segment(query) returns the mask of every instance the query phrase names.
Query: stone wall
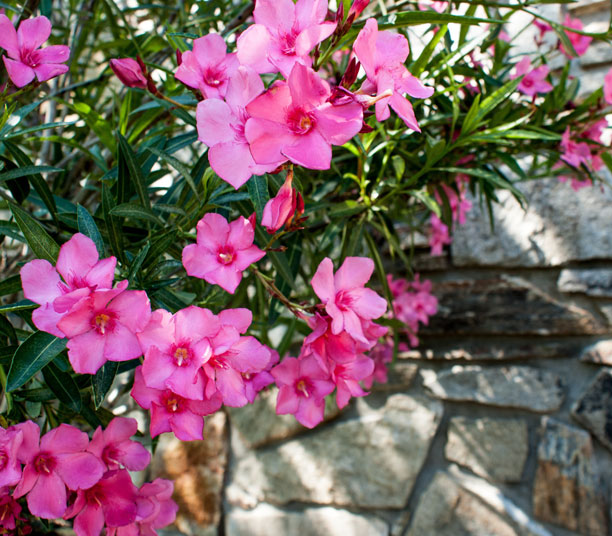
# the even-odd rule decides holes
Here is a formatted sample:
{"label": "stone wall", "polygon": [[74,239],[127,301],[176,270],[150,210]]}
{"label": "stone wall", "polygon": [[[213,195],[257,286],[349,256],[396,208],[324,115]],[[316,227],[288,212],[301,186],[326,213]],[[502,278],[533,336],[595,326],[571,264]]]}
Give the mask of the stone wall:
{"label": "stone wall", "polygon": [[[462,536],[568,535],[595,536],[610,535],[610,495],[612,474],[612,188],[599,186],[575,193],[568,185],[548,180],[521,185],[531,205],[524,212],[509,195],[500,194],[501,205],[495,208],[495,235],[490,234],[487,217],[476,204],[465,226],[456,230],[451,251],[432,262],[424,249],[415,257],[422,276],[433,280],[441,309],[422,332],[420,349],[402,354],[386,386],[378,386],[370,396],[355,401],[341,414],[330,405],[326,422],[309,432],[290,416],[279,417],[274,414],[275,392],[270,392],[254,405],[211,418],[204,442],[158,449],[158,470],[176,478],[181,514],[177,526],[181,533],[239,536],[287,535],[314,536]],[[610,49],[595,48],[574,66],[589,90],[600,84]],[[591,2],[573,9],[585,21],[597,25],[608,20],[607,2]]]}

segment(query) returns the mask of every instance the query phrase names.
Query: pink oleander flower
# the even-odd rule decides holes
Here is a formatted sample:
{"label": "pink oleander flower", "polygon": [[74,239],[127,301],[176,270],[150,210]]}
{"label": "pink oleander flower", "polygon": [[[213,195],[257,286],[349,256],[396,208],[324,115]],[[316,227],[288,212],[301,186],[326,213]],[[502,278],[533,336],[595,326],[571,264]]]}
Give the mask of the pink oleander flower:
{"label": "pink oleander flower", "polygon": [[67,519],[74,518],[74,530],[77,536],[98,536],[102,531],[104,527],[119,527],[129,525],[135,521],[137,513],[137,497],[138,489],[134,485],[127,470],[108,471],[95,485],[87,489],[78,491],[75,502],[68,508],[63,517]]}
{"label": "pink oleander flower", "polygon": [[22,478],[14,492],[14,498],[20,498],[27,494],[27,504],[31,514],[46,519],[62,518],[67,508],[67,497],[66,488],[75,491],[89,488],[101,479],[105,469],[103,462],[90,452],[85,452],[90,442],[87,434],[70,425],[62,424],[57,428],[52,429],[40,438],[40,429],[34,422],[28,421],[19,428],[23,432],[24,440],[18,456],[25,465]]}
{"label": "pink oleander flower", "polygon": [[77,233],[61,247],[55,268],[46,260],[36,259],[27,263],[21,270],[20,274],[25,297],[42,306],[32,312],[32,320],[37,328],[62,338],[66,336],[57,326],[58,321],[65,316],[76,303],[97,289],[111,289],[117,258],[111,257],[100,260],[94,242],[83,234]]}
{"label": "pink oleander flower", "polygon": [[253,13],[255,24],[250,26],[237,40],[237,52],[240,63],[251,67],[259,73],[274,73],[280,71],[286,79],[296,63],[309,67],[313,64],[308,54],[315,46],[332,35],[336,27],[336,22],[324,22],[328,8],[328,0],[297,0],[297,4],[290,0],[258,0]]}
{"label": "pink oleander flower", "polygon": [[561,159],[570,165],[578,168],[582,164],[588,167],[591,159],[591,153],[589,145],[584,142],[576,142],[571,139],[570,127],[567,127],[562,137],[562,140],[560,145],[562,150]]}
{"label": "pink oleander flower", "polygon": [[[566,35],[571,43],[577,55],[580,56],[584,54],[588,48],[592,40],[591,37],[569,31],[565,31]],[[583,25],[580,19],[572,19],[568,13],[564,20],[563,25],[567,27],[582,31],[583,29]],[[573,57],[573,53],[565,48],[562,42],[560,45],[560,50],[569,58]]]}
{"label": "pink oleander flower", "polygon": [[132,88],[141,88],[143,89],[147,87],[147,80],[138,61],[131,58],[116,58],[110,60],[109,64],[115,74],[125,86]]}
{"label": "pink oleander flower", "polygon": [[591,180],[587,178],[588,179],[580,180],[574,176],[570,176],[558,175],[558,181],[564,183],[569,181],[572,189],[576,192],[583,188],[587,187],[591,187],[593,184]]}
{"label": "pink oleander flower", "polygon": [[183,397],[195,400],[204,400],[204,379],[200,371],[202,366],[210,357],[212,352],[209,340],[217,334],[221,325],[219,319],[208,310],[193,305],[179,311],[174,315],[162,309],[154,311],[148,324],[138,336],[145,357],[142,372],[147,386],[157,389],[169,389]]}
{"label": "pink oleander flower", "polygon": [[168,389],[162,390],[154,389],[147,386],[144,380],[141,367],[136,368],[133,388],[130,394],[143,409],[149,409],[151,413],[150,431],[152,438],[164,432],[173,432],[177,438],[184,441],[199,440],[203,439],[204,416],[215,412],[222,406],[222,397],[216,394],[209,399],[203,400],[193,400],[184,398]]}
{"label": "pink oleander flower", "polygon": [[549,70],[546,65],[542,65],[536,68],[532,68],[530,58],[526,56],[515,66],[515,72],[510,76],[511,80],[521,76],[524,76],[518,86],[519,91],[528,96],[533,96],[539,93],[546,93],[553,90],[553,86],[545,80],[548,75]]}
{"label": "pink oleander flower", "polygon": [[353,20],[359,17],[364,10],[368,5],[370,0],[354,0],[352,3],[347,16],[348,21],[352,15]]}
{"label": "pink oleander flower", "polygon": [[245,372],[241,374],[245,385],[245,395],[249,403],[253,403],[258,393],[266,387],[274,383],[274,379],[270,372],[270,370],[279,362],[280,357],[277,351],[272,349],[269,349],[270,358],[264,367],[260,372]]}
{"label": "pink oleander flower", "polygon": [[439,13],[445,12],[448,6],[448,1],[432,0],[426,1],[418,1],[418,7],[420,11],[426,11],[431,9]]}
{"label": "pink oleander flower", "polygon": [[301,354],[306,355],[312,353],[319,361],[321,367],[327,369],[332,363],[346,363],[354,360],[359,351],[357,348],[357,342],[348,332],[343,330],[336,334],[332,333],[332,318],[327,316],[323,316],[318,313],[314,316],[307,319],[308,325],[313,331],[304,340]]}
{"label": "pink oleander flower", "polygon": [[442,255],[444,245],[448,245],[452,242],[447,225],[444,224],[439,217],[432,213],[430,217],[430,223],[431,227],[430,229],[429,244],[431,248],[430,254],[433,256],[437,256]]}
{"label": "pink oleander flower", "polygon": [[18,87],[24,87],[37,78],[41,83],[67,72],[70,68],[64,63],[69,59],[70,47],[63,45],[54,45],[39,49],[42,44],[47,41],[51,33],[51,23],[44,15],[22,21],[16,31],[8,16],[0,13],[0,47],[7,51],[8,57],[2,57],[10,79]]}
{"label": "pink oleander flower", "polygon": [[272,234],[279,230],[284,225],[292,220],[298,206],[298,193],[292,186],[293,173],[288,171],[286,179],[283,185],[279,190],[276,196],[270,199],[264,207],[261,225],[265,227],[268,233]]}
{"label": "pink oleander flower", "polygon": [[364,391],[359,383],[373,374],[375,365],[373,360],[364,355],[360,355],[352,362],[340,364],[336,364],[331,370],[331,377],[337,388],[336,399],[337,405],[339,409],[344,408],[348,403],[351,397],[360,397],[365,396],[369,393]]}
{"label": "pink oleander flower", "polygon": [[362,383],[366,389],[371,389],[374,382],[379,383],[388,383],[388,370],[387,365],[391,363],[393,359],[393,341],[389,340],[385,340],[375,346],[369,354],[374,363],[374,368],[370,376],[363,379]]}
{"label": "pink oleander flower", "polygon": [[208,99],[198,103],[196,114],[198,138],[209,147],[209,162],[214,171],[224,180],[237,189],[245,183],[253,174],[258,175],[272,171],[285,161],[284,157],[279,161],[266,164],[257,164],[252,157],[245,135],[245,124],[249,116],[245,108],[252,100],[264,91],[264,85],[259,75],[249,68],[240,66],[229,80],[224,101],[217,99]]}
{"label": "pink oleander flower", "polygon": [[378,96],[389,95],[377,101],[375,106],[377,121],[384,121],[390,116],[389,105],[410,129],[420,132],[411,103],[402,95],[406,93],[412,97],[419,98],[426,98],[431,96],[434,90],[425,86],[407,70],[404,64],[409,52],[409,44],[405,37],[395,32],[387,31],[378,32],[378,25],[376,19],[370,18],[355,40],[353,50],[366,72],[367,80],[361,91],[368,93],[375,91]]}
{"label": "pink oleander flower", "polygon": [[345,329],[355,340],[368,343],[363,331],[361,320],[371,320],[382,316],[387,309],[387,301],[372,290],[364,287],[374,271],[374,263],[371,259],[362,257],[347,257],[334,276],[332,260],[328,258],[323,259],[311,281],[312,287],[325,306],[326,311],[332,319],[332,333],[336,335]]}
{"label": "pink oleander flower", "polygon": [[553,30],[552,26],[549,24],[537,18],[534,18],[533,22],[536,27],[538,28],[539,32],[539,37],[541,40],[543,36],[548,32]]}
{"label": "pink oleander flower", "polygon": [[604,79],[604,96],[605,100],[608,104],[612,104],[612,67],[606,75]]}
{"label": "pink oleander flower", "polygon": [[23,438],[23,432],[17,427],[11,427],[7,429],[0,428],[0,488],[7,486],[14,486],[21,480],[22,474],[22,469],[18,454],[22,444]]}
{"label": "pink oleander flower", "polygon": [[108,470],[116,470],[123,467],[133,471],[139,471],[145,469],[151,460],[151,456],[147,449],[137,441],[129,439],[137,433],[138,424],[136,420],[132,418],[114,417],[104,431],[100,426],[95,431],[89,446],[87,450],[95,455],[105,463]]}
{"label": "pink oleander flower", "polygon": [[[465,224],[467,213],[472,209],[472,202],[465,197],[464,177],[468,176],[461,174],[456,177],[457,190],[446,184],[442,184],[441,186],[447,197],[451,210],[453,220],[460,224]],[[435,191],[435,199],[442,205],[442,200],[438,191]]]}
{"label": "pink oleander flower", "polygon": [[17,525],[17,521],[26,521],[21,515],[22,507],[10,494],[10,491],[8,487],[2,487],[0,490],[0,534],[15,534],[15,530]]}
{"label": "pink oleander flower", "polygon": [[251,223],[242,216],[230,223],[220,214],[208,213],[197,223],[197,243],[186,246],[183,250],[182,261],[188,275],[206,280],[209,284],[217,284],[229,293],[233,294],[241,281],[243,272],[253,263],[264,257],[265,252],[254,245],[254,229]]}
{"label": "pink oleander flower", "polygon": [[247,120],[245,132],[254,160],[262,164],[283,161],[288,158],[291,162],[312,169],[329,169],[332,155],[331,145],[343,145],[361,130],[363,118],[362,106],[352,101],[342,105],[334,105],[327,100],[332,96],[329,84],[320,78],[312,69],[296,63],[287,82],[277,81],[264,93],[252,101],[247,107],[247,111],[251,114],[251,118]]}
{"label": "pink oleander flower", "polygon": [[279,389],[277,401],[276,413],[280,415],[285,414],[294,414],[299,423],[309,428],[313,428],[324,419],[325,397],[333,391],[336,385],[330,380],[328,371],[322,369],[317,360],[312,356],[296,358],[286,358],[270,371]]}
{"label": "pink oleander flower", "polygon": [[128,282],[124,280],[113,289],[93,291],[90,296],[77,303],[58,323],[58,327],[68,338],[68,357],[76,373],[83,374],[94,374],[107,361],[125,361],[139,357],[142,351],[136,335],[147,323],[151,314],[149,300],[145,291],[125,290]]}
{"label": "pink oleander flower", "polygon": [[192,51],[187,51],[182,54],[182,61],[175,74],[175,78],[192,88],[199,89],[206,98],[221,98],[225,96],[229,79],[239,66],[239,62],[235,53],[227,53],[226,43],[220,35],[212,33],[194,40]]}

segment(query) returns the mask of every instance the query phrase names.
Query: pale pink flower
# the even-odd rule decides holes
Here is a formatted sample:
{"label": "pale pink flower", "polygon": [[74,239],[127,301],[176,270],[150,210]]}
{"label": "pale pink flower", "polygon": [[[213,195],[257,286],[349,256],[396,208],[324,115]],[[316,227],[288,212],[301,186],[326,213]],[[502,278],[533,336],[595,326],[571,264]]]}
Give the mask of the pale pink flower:
{"label": "pale pink flower", "polygon": [[0,488],[7,486],[14,486],[20,481],[22,474],[21,464],[19,460],[18,453],[21,447],[23,439],[23,433],[19,428],[11,427],[7,429],[0,428]]}
{"label": "pale pink flower", "polygon": [[442,255],[444,245],[448,245],[452,242],[447,225],[443,223],[439,217],[432,213],[430,217],[430,229],[429,244],[431,248],[430,254],[433,256],[437,256]]}
{"label": "pale pink flower", "polygon": [[366,72],[367,80],[361,90],[367,92],[376,91],[378,96],[389,95],[377,101],[375,106],[377,121],[383,121],[390,116],[389,105],[398,114],[408,127],[420,133],[420,130],[411,103],[402,96],[406,93],[412,97],[419,98],[426,98],[431,96],[434,92],[433,88],[426,87],[404,67],[409,51],[409,44],[405,37],[395,32],[387,31],[378,32],[378,24],[375,18],[370,18],[355,40],[354,51]]}
{"label": "pale pink flower", "polygon": [[298,358],[286,358],[270,371],[279,389],[277,401],[276,413],[280,415],[285,414],[294,414],[299,423],[311,429],[324,419],[325,397],[333,391],[335,386],[329,377],[329,373],[321,367],[316,359],[312,356]]}
{"label": "pale pink flower", "polygon": [[430,0],[424,1],[422,0],[418,2],[418,8],[422,11],[426,11],[431,9],[439,13],[445,12],[448,6],[448,1],[434,0]]}
{"label": "pale pink flower", "polygon": [[109,60],[110,66],[115,74],[125,86],[132,88],[147,88],[147,79],[144,74],[141,67],[137,61],[131,58],[117,58]]}
{"label": "pale pink flower", "polygon": [[209,284],[217,284],[229,293],[233,294],[241,281],[243,272],[253,263],[259,261],[266,253],[254,245],[254,230],[252,224],[242,216],[230,223],[220,214],[208,213],[197,223],[197,243],[186,246],[183,250],[182,261],[188,275],[206,280]]}
{"label": "pale pink flower", "polygon": [[332,155],[331,145],[343,145],[361,130],[363,118],[362,106],[352,101],[345,104],[336,106],[329,102],[331,91],[329,84],[320,78],[312,69],[296,63],[287,82],[277,81],[264,93],[252,101],[247,107],[247,111],[251,114],[251,118],[247,120],[245,132],[254,160],[262,164],[278,162],[287,158],[294,163],[312,169],[329,169]]}
{"label": "pale pink flower", "polygon": [[40,429],[34,422],[28,421],[20,428],[24,435],[24,440],[20,453],[20,458],[25,464],[22,478],[15,490],[14,497],[19,498],[27,494],[27,504],[31,514],[46,519],[60,518],[64,515],[67,505],[66,487],[73,491],[89,488],[99,481],[105,470],[104,464],[92,453],[86,452],[89,442],[87,434],[70,425],[62,424],[57,428],[52,429],[40,439]]}
{"label": "pale pink flower", "polygon": [[591,180],[587,178],[587,179],[580,180],[574,176],[570,176],[558,175],[558,181],[564,183],[569,181],[572,189],[576,192],[583,188],[587,187],[591,187],[593,184]]}
{"label": "pale pink flower", "polygon": [[[577,55],[580,56],[584,54],[588,48],[593,38],[588,36],[569,31],[565,31],[566,35],[571,43]],[[583,29],[583,25],[580,19],[572,19],[568,13],[564,20],[563,25],[567,27],[582,31]],[[569,58],[573,57],[573,53],[565,48],[562,42],[560,45],[560,50]]]}
{"label": "pale pink flower", "polygon": [[270,370],[279,362],[280,357],[277,351],[269,348],[269,357],[268,361],[262,370],[258,372],[245,372],[241,374],[245,385],[245,395],[249,403],[253,403],[258,393],[266,387],[274,383],[274,379],[270,372]]}
{"label": "pale pink flower", "polygon": [[0,13],[0,47],[7,51],[8,57],[2,57],[10,79],[18,87],[24,87],[37,78],[41,83],[67,72],[69,67],[63,64],[69,59],[70,53],[69,47],[64,45],[53,45],[42,49],[38,49],[51,36],[51,23],[44,15],[22,21],[16,31],[8,16]]}
{"label": "pale pink flower", "polygon": [[283,185],[279,190],[276,196],[270,199],[264,207],[261,225],[265,227],[268,233],[272,234],[279,230],[284,225],[293,218],[298,205],[298,194],[292,185],[293,173],[289,172]]}
{"label": "pale pink flower", "polygon": [[336,335],[345,329],[356,341],[368,342],[363,332],[361,320],[371,320],[382,316],[387,308],[387,301],[372,290],[364,287],[374,271],[374,263],[371,259],[362,257],[347,257],[334,276],[332,260],[328,258],[323,259],[311,281],[314,291],[325,305],[325,309],[332,319],[332,333]]}
{"label": "pale pink flower", "polygon": [[389,340],[385,340],[376,345],[369,354],[374,363],[374,368],[370,376],[364,378],[362,383],[366,389],[371,389],[374,382],[379,383],[388,383],[388,371],[387,366],[393,361],[393,341]]}
{"label": "pale pink flower", "polygon": [[338,408],[341,409],[347,405],[351,397],[360,397],[365,396],[369,393],[363,390],[359,383],[373,374],[375,365],[373,360],[364,355],[359,355],[352,361],[347,363],[337,364],[331,369],[331,379],[337,386],[336,399]]}
{"label": "pale pink flower", "polygon": [[546,80],[549,70],[546,65],[542,65],[536,68],[532,68],[530,58],[526,56],[515,66],[515,72],[510,76],[511,80],[521,76],[524,76],[518,86],[519,91],[528,96],[533,96],[539,93],[547,93],[553,90],[553,86]]}
{"label": "pale pink flower", "polygon": [[225,96],[229,80],[232,74],[237,70],[239,63],[235,53],[227,54],[226,43],[220,35],[212,33],[194,40],[192,51],[187,51],[182,54],[182,62],[175,73],[175,77],[188,86],[199,90],[208,98],[220,98]]}
{"label": "pale pink flower", "polygon": [[[465,189],[462,178],[459,176],[456,178],[457,190],[446,184],[442,184],[441,186],[447,197],[451,210],[453,220],[460,224],[464,224],[466,221],[466,216],[472,207],[472,202],[465,197]],[[442,200],[438,191],[435,191],[435,199],[442,205]]]}
{"label": "pale pink flower", "polygon": [[88,296],[95,289],[111,289],[117,258],[111,257],[100,260],[94,242],[83,234],[77,233],[61,247],[55,268],[47,260],[35,259],[22,267],[20,274],[25,297],[42,306],[33,312],[32,319],[36,327],[61,338],[66,336],[57,326],[58,321],[80,300]]}
{"label": "pale pink flower", "polygon": [[17,521],[26,521],[21,515],[22,507],[10,494],[8,487],[2,487],[0,490],[0,533],[15,534],[15,532]]}
{"label": "pale pink flower", "polygon": [[605,100],[608,104],[612,104],[612,67],[606,75],[604,79],[604,96]]}
{"label": "pale pink flower", "polygon": [[58,327],[68,338],[68,356],[75,372],[82,374],[94,374],[107,361],[125,361],[139,357],[142,351],[136,335],[148,322],[150,315],[150,303],[145,291],[125,290],[128,281],[122,281],[114,289],[93,291],[89,297],[80,301],[58,322]]}
{"label": "pale pink flower", "polygon": [[561,159],[570,165],[579,168],[581,164],[583,164],[588,167],[591,159],[591,153],[589,145],[584,142],[576,142],[571,139],[570,127],[567,127],[562,137],[562,140],[560,145],[562,150]]}
{"label": "pale pink flower", "polygon": [[347,16],[348,21],[352,15],[353,20],[359,17],[363,11],[368,5],[370,0],[354,0],[352,3]]}
{"label": "pale pink flower", "polygon": [[256,24],[250,26],[237,40],[237,53],[241,64],[250,66],[260,73],[272,73],[280,71],[287,78],[297,62],[310,68],[312,60],[308,55],[315,46],[329,37],[336,28],[336,22],[324,22],[328,8],[328,0],[297,0],[297,4],[291,0],[258,0],[253,13]]}

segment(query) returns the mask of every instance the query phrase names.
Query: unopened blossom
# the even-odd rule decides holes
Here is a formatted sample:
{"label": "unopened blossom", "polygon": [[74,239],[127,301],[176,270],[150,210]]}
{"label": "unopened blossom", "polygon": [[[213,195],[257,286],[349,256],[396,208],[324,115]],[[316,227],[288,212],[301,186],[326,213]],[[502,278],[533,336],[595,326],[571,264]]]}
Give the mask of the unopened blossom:
{"label": "unopened blossom", "polygon": [[230,223],[220,214],[208,213],[197,223],[197,243],[186,246],[183,250],[182,261],[188,275],[206,280],[209,284],[217,284],[228,292],[233,294],[241,281],[243,272],[253,263],[259,261],[266,253],[254,245],[254,229],[251,223],[242,216]]}
{"label": "unopened blossom", "polygon": [[62,518],[67,507],[67,488],[74,491],[89,488],[99,481],[105,470],[103,462],[92,453],[86,452],[89,442],[87,434],[70,425],[64,424],[51,430],[40,438],[40,429],[34,422],[28,421],[20,428],[24,435],[24,439],[20,454],[21,461],[25,464],[22,478],[15,490],[14,497],[19,498],[27,494],[28,508],[31,514],[46,519]]}
{"label": "unopened blossom", "polygon": [[198,89],[208,98],[223,98],[227,90],[228,82],[233,73],[237,70],[239,63],[235,53],[228,54],[225,41],[219,34],[211,33],[193,41],[193,51],[187,51],[182,54],[181,62],[175,74],[176,78],[191,88]]}
{"label": "unopened blossom", "polygon": [[284,225],[292,220],[298,206],[298,197],[300,194],[292,187],[293,173],[289,172],[283,185],[279,190],[276,196],[270,199],[264,207],[261,225],[265,227],[268,233],[272,234],[279,230]]}
{"label": "unopened blossom", "polygon": [[[591,37],[573,32],[564,30],[567,37],[571,43],[577,55],[582,56],[588,48],[593,38]],[[563,25],[570,28],[581,31],[583,30],[583,25],[580,19],[576,18],[576,19],[571,18],[569,14],[567,14],[564,20]],[[565,48],[561,41],[560,47],[561,51],[569,58],[573,57],[573,53]]]}
{"label": "unopened blossom", "polygon": [[297,0],[297,4],[291,0],[257,0],[253,14],[255,23],[246,29],[237,40],[237,52],[240,63],[251,67],[259,73],[274,73],[279,71],[287,78],[296,63],[309,67],[313,64],[309,54],[320,42],[330,37],[336,28],[336,22],[324,22],[328,9],[328,0]]}
{"label": "unopened blossom", "polygon": [[608,104],[612,104],[612,67],[608,72],[604,78],[604,96],[605,100]]}
{"label": "unopened blossom", "polygon": [[138,425],[136,420],[132,418],[114,417],[103,431],[102,426],[96,429],[87,450],[95,455],[104,462],[108,470],[115,470],[123,467],[133,471],[140,471],[147,467],[151,458],[149,451],[137,441],[129,439],[138,432]]}
{"label": "unopened blossom", "polygon": [[362,328],[361,320],[371,320],[382,316],[387,308],[387,301],[374,291],[365,287],[374,270],[374,263],[371,259],[363,257],[347,257],[334,275],[332,261],[328,258],[323,259],[311,281],[312,286],[315,292],[325,306],[326,311],[332,319],[332,333],[337,335],[343,330],[347,331],[354,339],[368,343]]}
{"label": "unopened blossom", "polygon": [[553,86],[546,80],[549,70],[545,64],[532,69],[530,58],[526,56],[516,65],[514,73],[510,75],[511,80],[523,75],[523,77],[518,86],[518,90],[524,94],[529,96],[533,96],[539,93],[547,93],[553,90]]}
{"label": "unopened blossom", "polygon": [[139,357],[142,351],[136,335],[148,322],[150,315],[150,303],[145,291],[126,290],[127,281],[123,281],[113,289],[93,291],[87,298],[80,301],[58,323],[59,329],[70,339],[67,344],[68,350],[68,357],[75,372],[82,374],[94,374],[107,361],[125,361]]}
{"label": "unopened blossom", "polygon": [[8,57],[4,56],[3,60],[10,79],[18,87],[24,87],[37,78],[41,83],[67,72],[70,68],[64,64],[69,58],[71,52],[67,45],[52,45],[40,50],[41,45],[47,41],[51,34],[51,23],[44,15],[22,21],[16,31],[8,16],[0,13],[0,47],[7,51]]}
{"label": "unopened blossom", "polygon": [[377,121],[383,121],[390,116],[389,105],[410,129],[420,132],[411,103],[402,95],[406,94],[416,98],[426,98],[432,96],[434,89],[427,87],[407,70],[404,64],[409,54],[409,45],[406,37],[398,33],[390,31],[378,31],[378,24],[375,18],[370,18],[356,38],[353,49],[366,72],[367,80],[361,91],[368,93],[375,91],[378,96],[388,95],[378,100],[375,105]]}
{"label": "unopened blossom", "polygon": [[287,82],[277,81],[264,93],[251,102],[246,108],[252,117],[247,121],[245,132],[254,160],[262,164],[272,163],[287,158],[294,163],[312,169],[330,169],[332,154],[331,145],[343,145],[360,131],[362,126],[362,106],[353,101],[340,105],[330,104],[331,90],[329,84],[320,78],[312,69],[296,63]]}
{"label": "unopened blossom", "polygon": [[62,338],[66,335],[57,326],[58,321],[79,301],[97,289],[111,289],[117,258],[111,257],[99,260],[98,252],[93,241],[81,233],[77,233],[61,247],[55,268],[46,260],[36,259],[27,263],[21,270],[20,274],[25,297],[41,306],[32,313],[32,320],[37,328]]}
{"label": "unopened blossom", "polygon": [[23,433],[18,427],[11,427],[7,429],[0,428],[0,488],[7,486],[14,486],[20,481],[22,474],[22,470],[18,455],[23,439]]}
{"label": "unopened blossom", "polygon": [[147,88],[147,80],[138,61],[131,58],[116,58],[110,60],[109,64],[115,74],[125,86],[132,88]]}
{"label": "unopened blossom", "polygon": [[285,414],[294,414],[299,423],[309,428],[313,428],[324,419],[325,397],[333,391],[335,386],[330,379],[329,372],[323,369],[313,356],[295,358],[286,358],[270,371],[279,389],[277,401],[276,413],[280,415]]}
{"label": "unopened blossom", "polygon": [[351,16],[355,19],[359,17],[364,10],[368,5],[370,0],[353,0],[351,6],[347,15],[347,20],[351,18]]}
{"label": "unopened blossom", "polygon": [[8,487],[0,487],[0,534],[16,534],[15,530],[17,526],[17,521],[26,521],[21,515],[22,507],[11,495]]}
{"label": "unopened blossom", "polygon": [[257,164],[251,154],[245,134],[245,123],[250,116],[245,107],[256,97],[264,91],[264,85],[259,75],[249,68],[240,66],[229,80],[224,101],[219,99],[207,99],[197,104],[196,115],[198,139],[209,147],[208,157],[211,167],[221,178],[237,189],[241,186],[253,175],[260,175],[272,171],[285,161],[285,157],[267,164]]}
{"label": "unopened blossom", "polygon": [[443,248],[445,245],[449,245],[452,241],[449,232],[448,226],[442,222],[442,221],[439,217],[432,213],[430,217],[430,227],[429,244],[431,248],[430,254],[433,256],[438,256],[442,254]]}

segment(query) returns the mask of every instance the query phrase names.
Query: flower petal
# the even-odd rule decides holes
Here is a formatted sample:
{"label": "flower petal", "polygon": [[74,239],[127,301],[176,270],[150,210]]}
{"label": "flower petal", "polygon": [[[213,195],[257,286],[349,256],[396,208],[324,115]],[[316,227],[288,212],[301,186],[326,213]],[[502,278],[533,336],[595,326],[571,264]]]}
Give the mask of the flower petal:
{"label": "flower petal", "polygon": [[48,18],[44,16],[40,16],[24,20],[21,22],[17,31],[17,36],[20,48],[20,49],[31,52],[40,47],[48,39],[51,34],[51,24]]}
{"label": "flower petal", "polygon": [[56,268],[66,282],[70,284],[74,278],[81,278],[95,266],[99,258],[98,252],[95,243],[88,237],[80,233],[75,233],[73,237],[61,246],[56,265]]}

